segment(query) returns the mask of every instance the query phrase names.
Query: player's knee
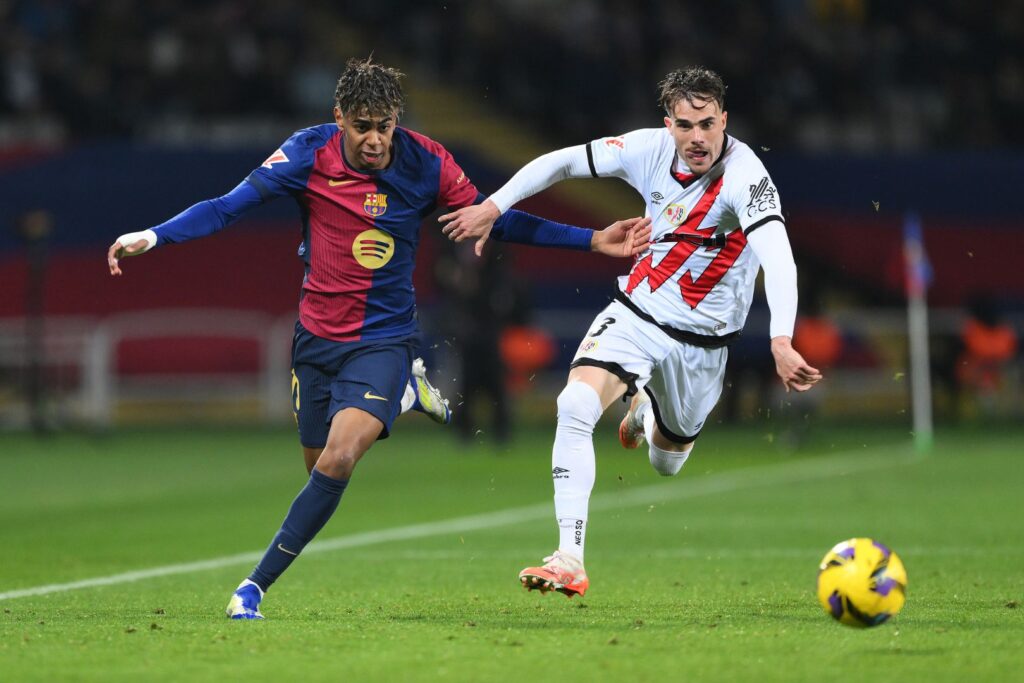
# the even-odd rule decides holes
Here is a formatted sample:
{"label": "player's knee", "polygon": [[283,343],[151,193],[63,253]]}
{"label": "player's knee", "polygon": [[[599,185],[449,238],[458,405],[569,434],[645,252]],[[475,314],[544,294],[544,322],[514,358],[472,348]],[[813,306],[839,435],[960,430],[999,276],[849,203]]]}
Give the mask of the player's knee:
{"label": "player's knee", "polygon": [[316,468],[326,475],[336,479],[349,479],[363,453],[359,451],[350,444],[335,445],[329,444],[323,450],[316,462]]}
{"label": "player's knee", "polygon": [[686,449],[681,451],[676,451],[663,449],[653,444],[650,444],[649,459],[654,469],[663,476],[674,476],[680,471],[688,458],[692,448],[692,444],[687,444]]}
{"label": "player's knee", "polygon": [[568,384],[557,397],[557,415],[559,427],[592,433],[603,411],[599,394],[589,385],[579,380]]}

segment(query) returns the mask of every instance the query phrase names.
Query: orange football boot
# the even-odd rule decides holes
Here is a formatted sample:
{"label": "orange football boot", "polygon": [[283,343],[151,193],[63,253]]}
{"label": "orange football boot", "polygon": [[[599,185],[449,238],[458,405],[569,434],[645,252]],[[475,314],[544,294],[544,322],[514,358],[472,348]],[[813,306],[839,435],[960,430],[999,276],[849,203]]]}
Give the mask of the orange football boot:
{"label": "orange football boot", "polygon": [[636,449],[644,442],[645,438],[644,422],[639,418],[637,409],[643,404],[651,402],[645,391],[641,389],[633,398],[627,412],[620,423],[618,435],[621,445],[627,449]]}
{"label": "orange football boot", "polygon": [[581,561],[570,555],[557,551],[544,559],[544,565],[537,567],[528,567],[519,572],[519,579],[522,585],[528,590],[538,590],[544,593],[551,591],[558,591],[571,598],[575,595],[583,596],[590,584]]}

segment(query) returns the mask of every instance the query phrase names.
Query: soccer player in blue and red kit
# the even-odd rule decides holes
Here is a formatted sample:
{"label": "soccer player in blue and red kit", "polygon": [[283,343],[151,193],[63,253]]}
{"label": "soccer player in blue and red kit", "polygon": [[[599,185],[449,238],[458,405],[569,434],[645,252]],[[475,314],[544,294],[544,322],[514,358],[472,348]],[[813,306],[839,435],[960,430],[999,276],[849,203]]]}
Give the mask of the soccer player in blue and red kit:
{"label": "soccer player in blue and red kit", "polygon": [[[172,219],[149,230],[123,235],[107,251],[110,273],[120,275],[119,259],[163,244],[180,242],[214,233],[257,205],[289,194],[298,203],[302,221],[302,241],[299,252],[306,265],[293,344],[293,395],[300,439],[310,471],[309,481],[296,497],[264,556],[233,594],[226,612],[230,618],[261,619],[259,608],[263,595],[332,516],[360,458],[376,441],[387,437],[409,384],[417,324],[412,276],[422,220],[440,207],[461,208],[485,200],[441,144],[396,124],[404,104],[399,72],[368,60],[349,60],[335,90],[334,122],[299,130],[231,192],[221,197],[198,203]],[[622,220],[599,232],[560,224],[511,210],[496,223],[491,235],[505,241],[597,251],[611,256],[631,256],[640,251],[649,236],[649,220]]]}

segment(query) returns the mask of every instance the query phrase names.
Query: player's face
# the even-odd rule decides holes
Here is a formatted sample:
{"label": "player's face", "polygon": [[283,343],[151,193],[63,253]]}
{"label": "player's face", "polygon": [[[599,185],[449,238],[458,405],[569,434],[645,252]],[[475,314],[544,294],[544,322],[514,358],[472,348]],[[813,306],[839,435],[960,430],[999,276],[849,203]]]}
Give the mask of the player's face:
{"label": "player's face", "polygon": [[380,170],[386,168],[391,160],[392,140],[398,115],[372,116],[365,114],[344,115],[337,106],[334,112],[337,125],[344,130],[343,148],[346,159],[354,168],[362,170]]}
{"label": "player's face", "polygon": [[672,117],[665,117],[664,122],[673,137],[678,154],[685,162],[693,174],[702,175],[708,171],[720,155],[724,144],[727,116],[727,112],[721,111],[715,100],[703,101],[695,99],[693,104],[684,98],[675,103]]}

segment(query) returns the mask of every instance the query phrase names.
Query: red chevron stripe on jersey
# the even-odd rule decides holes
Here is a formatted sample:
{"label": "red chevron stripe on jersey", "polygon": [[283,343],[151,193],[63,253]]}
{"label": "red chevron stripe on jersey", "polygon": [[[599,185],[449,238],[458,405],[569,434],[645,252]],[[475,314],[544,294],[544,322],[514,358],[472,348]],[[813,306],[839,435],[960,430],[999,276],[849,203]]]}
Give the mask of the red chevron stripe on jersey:
{"label": "red chevron stripe on jersey", "polygon": [[[657,266],[653,266],[653,254],[648,255],[636,263],[630,274],[625,293],[629,294],[642,282],[646,279],[652,292],[657,290],[676,273],[699,246],[686,241],[678,241]],[[720,174],[709,186],[685,220],[674,232],[678,234],[687,233],[696,234],[703,237],[697,227],[705,217],[721,191],[725,176]],[[713,281],[705,279],[703,275],[698,280],[701,284],[700,289],[688,296],[685,287],[684,280],[679,278],[684,300],[694,309],[728,269],[728,265]],[[714,230],[713,226],[702,230]],[[689,278],[690,286],[695,283]],[[736,260],[734,255],[730,265]]]}
{"label": "red chevron stripe on jersey", "polygon": [[680,276],[679,284],[681,293],[684,300],[693,309],[700,303],[733,265],[747,244],[747,240],[742,230],[737,230],[727,236],[725,246],[719,250],[715,257],[695,281],[692,276],[692,271],[687,271]]}

